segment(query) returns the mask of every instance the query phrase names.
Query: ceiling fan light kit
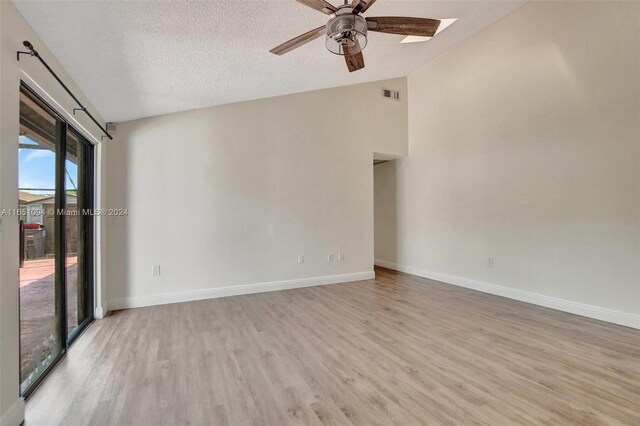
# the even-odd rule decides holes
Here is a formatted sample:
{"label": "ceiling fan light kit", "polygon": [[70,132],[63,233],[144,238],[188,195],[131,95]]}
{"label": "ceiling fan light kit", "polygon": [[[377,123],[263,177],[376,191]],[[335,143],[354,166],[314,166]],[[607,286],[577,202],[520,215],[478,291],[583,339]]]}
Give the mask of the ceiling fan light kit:
{"label": "ceiling fan light kit", "polygon": [[365,18],[361,15],[374,4],[375,0],[354,0],[350,3],[346,0],[343,5],[336,7],[324,0],[295,0],[298,2],[331,17],[326,25],[310,31],[292,39],[270,50],[271,54],[282,55],[325,34],[325,45],[330,52],[345,57],[347,68],[351,72],[364,68],[364,59],[362,53],[367,44],[367,31],[374,31],[393,34],[422,37],[433,37],[436,33],[441,21],[436,19],[401,17],[383,17]]}
{"label": "ceiling fan light kit", "polygon": [[337,12],[339,13],[343,10],[347,11],[346,13],[338,14],[334,17],[330,19],[326,26],[326,46],[329,51],[338,55],[352,55],[361,52],[365,47],[367,43],[367,22],[362,16],[352,14],[349,9],[342,9]]}

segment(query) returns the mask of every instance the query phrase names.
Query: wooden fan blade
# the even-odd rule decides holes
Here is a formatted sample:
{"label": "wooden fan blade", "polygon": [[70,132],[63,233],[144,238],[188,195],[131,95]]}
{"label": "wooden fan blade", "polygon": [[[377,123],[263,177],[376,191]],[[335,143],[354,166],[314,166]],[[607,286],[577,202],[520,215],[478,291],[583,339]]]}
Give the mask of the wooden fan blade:
{"label": "wooden fan blade", "polygon": [[351,7],[352,7],[354,11],[353,12],[354,14],[363,13],[374,4],[376,0],[353,0],[352,4],[351,2]]}
{"label": "wooden fan blade", "polygon": [[437,31],[440,24],[440,20],[424,18],[406,17],[372,17],[366,19],[369,31],[374,31],[394,34],[433,37]]}
{"label": "wooden fan blade", "polygon": [[349,55],[349,48],[345,46],[345,59],[349,72],[353,72],[365,67],[363,55],[358,43],[354,49],[357,53]]}
{"label": "wooden fan blade", "polygon": [[313,40],[325,34],[325,26],[322,26],[303,34],[296,37],[270,50],[271,53],[278,55],[282,55]]}
{"label": "wooden fan blade", "polygon": [[328,15],[337,12],[337,8],[331,4],[324,0],[296,0],[297,2],[309,7],[313,9],[324,13]]}

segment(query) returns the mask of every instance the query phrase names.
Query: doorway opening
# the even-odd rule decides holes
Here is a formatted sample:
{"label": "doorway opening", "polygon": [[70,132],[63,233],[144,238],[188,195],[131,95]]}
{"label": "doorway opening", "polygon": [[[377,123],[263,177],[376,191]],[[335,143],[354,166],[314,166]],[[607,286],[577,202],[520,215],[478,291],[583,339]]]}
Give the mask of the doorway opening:
{"label": "doorway opening", "polygon": [[376,154],[374,158],[374,258],[374,265],[390,268],[393,268],[398,262],[397,225],[398,221],[397,200],[397,183],[396,176],[397,160],[393,157]]}

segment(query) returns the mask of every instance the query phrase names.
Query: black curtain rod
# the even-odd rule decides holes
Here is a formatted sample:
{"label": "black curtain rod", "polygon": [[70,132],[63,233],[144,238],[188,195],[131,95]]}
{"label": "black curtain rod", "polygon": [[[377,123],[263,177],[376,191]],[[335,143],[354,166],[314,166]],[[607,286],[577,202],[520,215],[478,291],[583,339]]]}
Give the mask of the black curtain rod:
{"label": "black curtain rod", "polygon": [[34,48],[32,44],[28,41],[24,41],[23,44],[30,51],[28,52],[17,51],[17,59],[19,62],[21,54],[27,54],[36,57],[73,99],[77,103],[80,108],[74,109],[74,115],[76,110],[84,111],[88,116],[100,129],[104,134],[101,139],[106,136],[111,140],[114,138],[108,133],[105,127],[102,126],[86,108],[77,98],[58,76],[42,58]]}

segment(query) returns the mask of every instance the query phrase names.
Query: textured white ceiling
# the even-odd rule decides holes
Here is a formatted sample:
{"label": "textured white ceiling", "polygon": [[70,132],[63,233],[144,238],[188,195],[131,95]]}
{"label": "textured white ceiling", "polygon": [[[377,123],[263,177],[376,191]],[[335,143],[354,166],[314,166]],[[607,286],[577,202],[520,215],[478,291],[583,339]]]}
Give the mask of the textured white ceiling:
{"label": "textured white ceiling", "polygon": [[525,1],[412,1],[378,0],[364,16],[409,16],[460,19],[427,43],[400,44],[402,36],[371,32],[364,53],[366,68],[349,74],[342,58],[327,52],[322,37],[281,57],[269,53],[269,49],[295,36],[326,23],[328,16],[290,0],[162,1],[14,1],[17,7],[106,120],[115,122],[208,106],[404,76],[433,59],[452,46],[519,7]]}

